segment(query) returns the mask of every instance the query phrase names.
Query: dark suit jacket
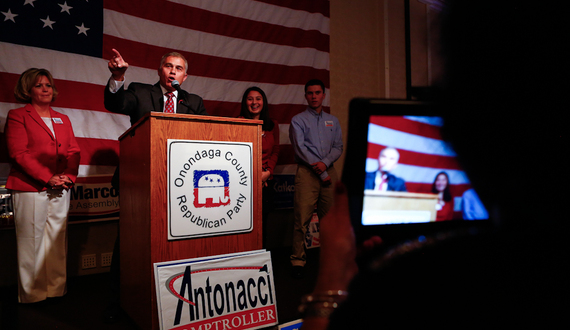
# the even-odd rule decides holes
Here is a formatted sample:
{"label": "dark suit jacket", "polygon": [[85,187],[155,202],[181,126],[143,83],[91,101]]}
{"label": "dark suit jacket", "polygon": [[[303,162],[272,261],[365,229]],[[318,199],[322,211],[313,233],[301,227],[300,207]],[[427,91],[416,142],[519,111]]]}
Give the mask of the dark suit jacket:
{"label": "dark suit jacket", "polygon": [[46,190],[45,186],[51,177],[56,174],[66,174],[74,183],[77,177],[80,158],[80,149],[73,132],[70,120],[67,116],[57,112],[50,108],[50,116],[57,120],[53,122],[54,135],[30,103],[24,107],[10,110],[8,114],[5,129],[5,135],[9,155],[12,160],[12,166],[7,181],[6,187],[15,190],[32,192]]}
{"label": "dark suit jacket", "polygon": [[[387,191],[403,191],[403,192],[407,191],[406,186],[404,180],[393,175],[388,173],[387,176],[387,182],[388,184]],[[376,171],[374,172],[367,172],[365,178],[365,185],[364,189],[368,189],[372,190],[375,189],[375,185]]]}
{"label": "dark suit jacket", "polygon": [[[153,111],[158,112],[163,112],[164,103],[162,90],[158,82],[154,85],[139,83],[131,83],[126,91],[123,86],[115,93],[109,92],[109,84],[106,85],[104,93],[104,104],[106,109],[112,112],[128,115],[130,116],[131,126],[149,112]],[[208,115],[203,104],[202,98],[197,95],[182,90],[178,95],[178,104],[175,113],[204,115]],[[119,189],[119,166],[117,166],[111,183],[113,187]]]}
{"label": "dark suit jacket", "polygon": [[[105,108],[111,112],[124,114],[130,116],[131,125],[135,123],[146,114],[151,111],[162,112],[164,107],[163,94],[159,84],[152,85],[139,83],[131,83],[126,91],[122,86],[116,93],[109,92],[109,85],[105,86],[104,101]],[[187,114],[208,115],[203,104],[202,98],[197,95],[182,91],[178,96],[177,113]]]}

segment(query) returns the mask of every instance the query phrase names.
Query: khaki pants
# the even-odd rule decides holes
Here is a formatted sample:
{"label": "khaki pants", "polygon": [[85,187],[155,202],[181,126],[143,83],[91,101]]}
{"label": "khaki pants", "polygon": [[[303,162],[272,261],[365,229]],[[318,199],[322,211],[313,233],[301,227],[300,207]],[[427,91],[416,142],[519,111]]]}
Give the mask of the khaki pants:
{"label": "khaki pants", "polygon": [[312,169],[304,165],[298,165],[295,180],[294,211],[294,227],[292,249],[291,262],[293,266],[304,266],[306,262],[305,243],[304,244],[308,223],[309,225],[316,203],[317,209],[317,214],[320,220],[324,217],[332,206],[334,199],[334,185],[338,180],[336,171],[333,166],[326,171],[330,175],[332,184],[325,186],[321,182],[320,177],[315,174]]}
{"label": "khaki pants", "polygon": [[25,192],[13,191],[14,217],[16,230],[17,244],[19,303],[30,303],[44,300],[48,297],[63,296],[66,292],[67,227],[67,219],[70,203],[70,196],[66,190],[50,190],[39,192]]}

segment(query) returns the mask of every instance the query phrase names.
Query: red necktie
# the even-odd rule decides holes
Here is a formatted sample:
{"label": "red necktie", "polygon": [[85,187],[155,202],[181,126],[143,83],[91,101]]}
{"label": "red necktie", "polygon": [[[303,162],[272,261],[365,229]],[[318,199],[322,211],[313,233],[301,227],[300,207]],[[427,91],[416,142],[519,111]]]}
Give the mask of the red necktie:
{"label": "red necktie", "polygon": [[174,113],[174,104],[173,100],[174,94],[175,93],[169,92],[164,95],[166,95],[168,99],[167,99],[164,112],[167,113]]}

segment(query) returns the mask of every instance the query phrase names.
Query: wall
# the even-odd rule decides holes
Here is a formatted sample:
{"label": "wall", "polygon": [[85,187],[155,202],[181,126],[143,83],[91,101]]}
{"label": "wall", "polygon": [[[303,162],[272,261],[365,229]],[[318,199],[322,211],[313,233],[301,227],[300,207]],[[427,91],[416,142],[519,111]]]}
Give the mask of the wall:
{"label": "wall", "polygon": [[[343,131],[343,139],[346,146],[349,101],[356,97],[368,97],[394,99],[406,99],[405,30],[405,0],[330,0],[331,20],[330,63],[331,89],[330,93],[331,113],[339,118]],[[440,1],[426,1],[410,0],[410,29],[412,86],[429,86],[436,81],[441,71],[436,49],[437,39],[437,30],[434,22],[440,7]],[[334,165],[341,171],[344,163],[344,156]]]}

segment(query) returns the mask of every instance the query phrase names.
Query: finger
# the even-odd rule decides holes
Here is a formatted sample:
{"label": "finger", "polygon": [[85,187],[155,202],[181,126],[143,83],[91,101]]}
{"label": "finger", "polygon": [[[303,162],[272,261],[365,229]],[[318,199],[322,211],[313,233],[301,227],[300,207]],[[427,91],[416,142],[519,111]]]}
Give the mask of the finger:
{"label": "finger", "polygon": [[376,247],[382,244],[382,239],[378,236],[373,236],[362,243],[362,248],[363,252],[371,251]]}
{"label": "finger", "polygon": [[67,183],[71,183],[71,181],[68,177],[64,175],[65,176],[59,176],[60,181],[63,182]]}
{"label": "finger", "polygon": [[333,219],[337,219],[339,223],[342,223],[350,225],[349,215],[348,210],[348,196],[346,192],[346,188],[342,182],[337,182],[334,193],[334,204],[329,212],[329,213],[339,215],[334,217],[330,217]]}
{"label": "finger", "polygon": [[113,48],[112,50],[115,55],[114,54],[113,58],[118,57],[118,58],[122,58],[121,54],[115,49]]}

